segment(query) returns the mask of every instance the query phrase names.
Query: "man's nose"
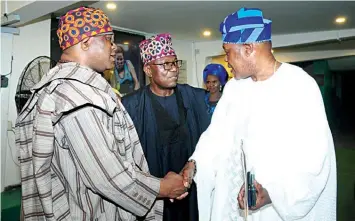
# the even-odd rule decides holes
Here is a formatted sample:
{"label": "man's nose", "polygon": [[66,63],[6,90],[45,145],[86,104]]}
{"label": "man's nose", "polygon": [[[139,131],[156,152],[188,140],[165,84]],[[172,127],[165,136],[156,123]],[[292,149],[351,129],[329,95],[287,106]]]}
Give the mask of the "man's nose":
{"label": "man's nose", "polygon": [[170,71],[174,72],[175,71],[176,72],[178,68],[177,65],[172,65]]}

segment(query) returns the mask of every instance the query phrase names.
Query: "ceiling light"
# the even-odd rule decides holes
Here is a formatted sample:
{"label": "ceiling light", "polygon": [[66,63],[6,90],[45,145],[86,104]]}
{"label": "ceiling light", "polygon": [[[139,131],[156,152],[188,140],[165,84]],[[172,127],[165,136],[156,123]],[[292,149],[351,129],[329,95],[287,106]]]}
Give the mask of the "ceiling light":
{"label": "ceiling light", "polygon": [[274,50],[272,48],[271,52],[274,53]]}
{"label": "ceiling light", "polygon": [[211,32],[207,30],[203,32],[203,34],[206,38],[207,37],[211,35]]}
{"label": "ceiling light", "polygon": [[107,9],[112,10],[116,9],[116,4],[114,3],[107,3],[106,5]]}
{"label": "ceiling light", "polygon": [[122,43],[125,45],[129,45],[129,42],[126,41]]}
{"label": "ceiling light", "polygon": [[337,23],[341,24],[346,22],[346,18],[344,17],[337,17],[335,21]]}

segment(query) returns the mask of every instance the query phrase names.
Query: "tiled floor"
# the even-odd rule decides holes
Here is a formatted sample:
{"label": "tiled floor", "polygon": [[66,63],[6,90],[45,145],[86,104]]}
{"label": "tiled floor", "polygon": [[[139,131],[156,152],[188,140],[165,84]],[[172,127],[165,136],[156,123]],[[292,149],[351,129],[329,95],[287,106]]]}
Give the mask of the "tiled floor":
{"label": "tiled floor", "polygon": [[21,195],[21,188],[17,188],[12,190],[1,193],[1,220],[4,221],[19,221],[20,210],[21,202],[20,203]]}
{"label": "tiled floor", "polygon": [[336,148],[337,166],[337,172],[338,178],[337,182],[338,192],[338,196],[337,211],[338,221],[355,221],[355,145],[354,148]]}

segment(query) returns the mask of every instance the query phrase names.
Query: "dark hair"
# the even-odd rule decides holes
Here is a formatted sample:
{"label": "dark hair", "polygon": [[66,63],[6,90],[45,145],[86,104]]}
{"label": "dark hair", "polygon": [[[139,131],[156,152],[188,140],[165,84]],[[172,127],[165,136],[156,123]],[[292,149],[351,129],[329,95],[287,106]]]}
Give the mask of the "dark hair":
{"label": "dark hair", "polygon": [[121,46],[117,45],[115,46],[117,46],[116,53],[122,53],[123,55],[124,51],[124,50]]}

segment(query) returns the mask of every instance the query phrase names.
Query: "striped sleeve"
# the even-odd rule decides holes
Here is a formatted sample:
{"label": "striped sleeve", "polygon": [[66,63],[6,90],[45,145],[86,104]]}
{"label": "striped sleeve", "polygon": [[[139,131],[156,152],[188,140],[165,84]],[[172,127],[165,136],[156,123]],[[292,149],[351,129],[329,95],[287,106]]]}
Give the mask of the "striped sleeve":
{"label": "striped sleeve", "polygon": [[114,136],[103,123],[102,115],[102,111],[93,107],[85,107],[71,114],[60,122],[60,127],[64,130],[67,145],[78,170],[86,186],[91,189],[96,193],[114,202],[120,207],[138,216],[142,216],[146,214],[153,205],[160,189],[160,179],[154,177],[139,170],[137,166],[125,160],[125,156],[114,150],[117,144]]}

